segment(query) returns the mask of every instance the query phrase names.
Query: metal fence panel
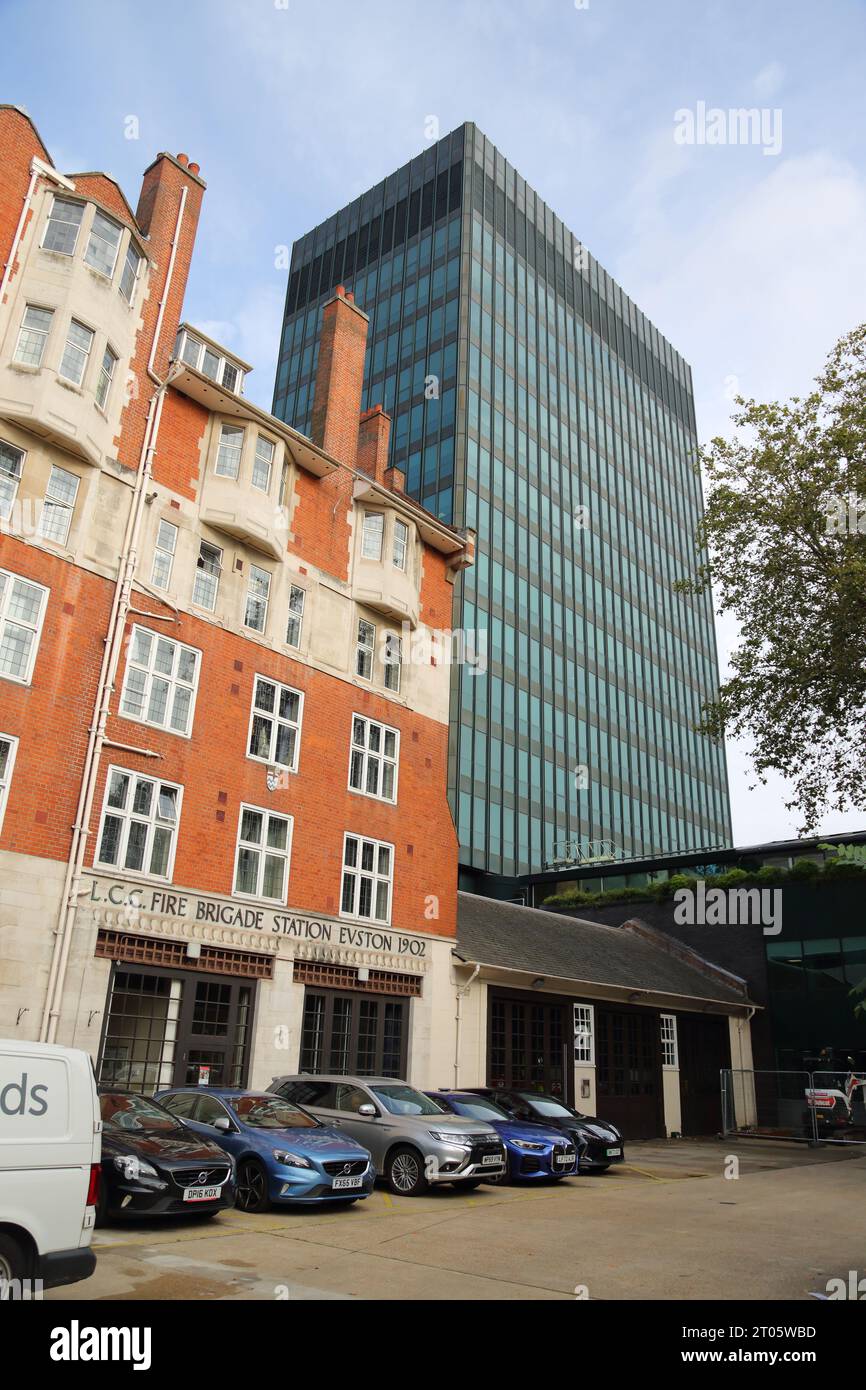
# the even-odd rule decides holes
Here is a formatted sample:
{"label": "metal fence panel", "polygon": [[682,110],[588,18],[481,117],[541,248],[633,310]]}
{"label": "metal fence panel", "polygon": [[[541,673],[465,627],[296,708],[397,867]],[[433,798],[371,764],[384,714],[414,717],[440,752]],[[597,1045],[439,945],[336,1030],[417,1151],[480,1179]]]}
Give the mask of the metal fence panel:
{"label": "metal fence panel", "polygon": [[721,1073],[723,1134],[794,1140],[811,1143],[866,1144],[866,1074],[803,1071],[724,1069]]}

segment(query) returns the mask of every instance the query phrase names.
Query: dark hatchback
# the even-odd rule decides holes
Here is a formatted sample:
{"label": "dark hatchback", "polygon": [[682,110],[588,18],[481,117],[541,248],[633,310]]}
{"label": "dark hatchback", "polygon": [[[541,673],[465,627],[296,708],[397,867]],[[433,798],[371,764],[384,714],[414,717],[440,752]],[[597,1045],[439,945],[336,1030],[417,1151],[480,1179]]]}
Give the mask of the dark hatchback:
{"label": "dark hatchback", "polygon": [[503,1088],[482,1087],[465,1089],[494,1101],[512,1118],[522,1122],[543,1125],[547,1130],[554,1129],[573,1138],[580,1154],[579,1171],[599,1173],[606,1171],[610,1166],[624,1161],[624,1142],[620,1132],[613,1124],[581,1113],[566,1105],[561,1099],[541,1093]]}
{"label": "dark hatchback", "polygon": [[100,1102],[103,1125],[102,1140],[102,1176],[96,1221],[98,1225],[113,1217],[179,1214],[198,1217],[210,1217],[235,1203],[235,1179],[232,1159],[215,1143],[196,1134],[156,1102],[134,1093],[100,1090]]}

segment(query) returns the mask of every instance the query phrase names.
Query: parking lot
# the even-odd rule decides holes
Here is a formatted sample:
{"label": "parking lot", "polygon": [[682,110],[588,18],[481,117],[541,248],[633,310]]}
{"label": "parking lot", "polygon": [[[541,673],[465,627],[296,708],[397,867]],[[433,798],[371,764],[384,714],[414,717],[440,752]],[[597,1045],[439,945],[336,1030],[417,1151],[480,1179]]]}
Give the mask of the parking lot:
{"label": "parking lot", "polygon": [[[833,1277],[866,1268],[862,1218],[866,1149],[820,1149],[778,1143],[710,1141],[631,1143],[626,1165],[600,1176],[569,1179],[555,1186],[483,1187],[469,1194],[446,1187],[421,1198],[398,1198],[379,1187],[369,1199],[348,1210],[275,1211],[259,1217],[231,1209],[204,1223],[180,1218],[113,1225],[96,1233],[97,1269],[91,1280],[46,1294],[50,1300],[227,1299],[574,1299],[577,1295],[597,1299],[808,1299]],[[739,1178],[725,1178],[731,1155],[739,1161]]]}

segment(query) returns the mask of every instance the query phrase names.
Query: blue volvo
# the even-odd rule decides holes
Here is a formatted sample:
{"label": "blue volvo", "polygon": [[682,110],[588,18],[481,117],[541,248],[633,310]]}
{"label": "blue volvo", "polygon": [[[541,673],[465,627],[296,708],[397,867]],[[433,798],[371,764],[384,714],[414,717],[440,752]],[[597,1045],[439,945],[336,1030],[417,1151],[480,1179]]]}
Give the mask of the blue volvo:
{"label": "blue volvo", "polygon": [[193,1131],[214,1141],[236,1160],[237,1207],[250,1212],[265,1212],[271,1204],[307,1204],[324,1203],[348,1205],[371,1194],[376,1174],[368,1151],[354,1140],[322,1124],[306,1110],[274,1094],[233,1088],[187,1087],[158,1093],[155,1099]]}

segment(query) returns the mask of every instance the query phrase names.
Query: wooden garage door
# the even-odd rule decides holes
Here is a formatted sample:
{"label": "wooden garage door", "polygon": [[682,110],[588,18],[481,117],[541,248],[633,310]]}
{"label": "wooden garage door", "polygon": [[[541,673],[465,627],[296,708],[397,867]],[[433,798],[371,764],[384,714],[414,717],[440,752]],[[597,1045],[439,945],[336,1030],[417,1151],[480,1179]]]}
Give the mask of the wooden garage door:
{"label": "wooden garage door", "polygon": [[677,1020],[682,1116],[682,1133],[687,1136],[717,1135],[722,1129],[720,1069],[730,1066],[729,1032],[727,1018],[679,1014]]}
{"label": "wooden garage door", "polygon": [[599,1118],[611,1121],[620,1129],[626,1139],[652,1138],[664,1134],[661,1067],[658,1014],[633,1011],[616,1011],[599,1008],[597,1019],[597,1113]]}

